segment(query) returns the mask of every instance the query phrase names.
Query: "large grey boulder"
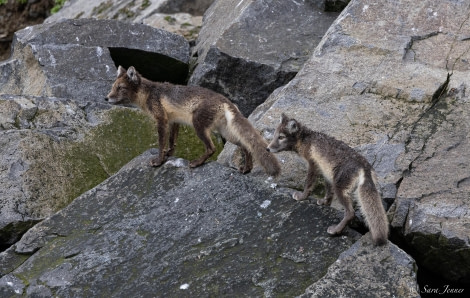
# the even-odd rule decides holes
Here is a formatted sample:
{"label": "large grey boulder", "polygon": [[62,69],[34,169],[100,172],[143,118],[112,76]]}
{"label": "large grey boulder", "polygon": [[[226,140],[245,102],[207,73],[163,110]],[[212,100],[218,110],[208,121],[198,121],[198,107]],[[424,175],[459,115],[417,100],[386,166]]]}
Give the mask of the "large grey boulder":
{"label": "large grey boulder", "polygon": [[207,8],[211,5],[214,0],[163,0],[149,1],[145,0],[141,1],[129,0],[71,0],[66,2],[62,9],[45,20],[48,23],[53,23],[63,19],[76,19],[87,18],[115,20],[137,23],[141,23],[184,36],[188,40],[193,41],[197,38],[202,22],[202,16]]}
{"label": "large grey boulder", "polygon": [[[0,255],[0,292],[2,296],[38,295],[68,297],[73,296],[142,296],[183,297],[232,296],[268,297],[301,295],[313,283],[326,279],[323,275],[341,253],[349,249],[359,235],[351,230],[341,237],[326,236],[326,227],[336,221],[336,212],[330,208],[321,208],[309,202],[293,202],[285,189],[276,189],[270,180],[252,178],[214,162],[194,169],[187,169],[188,162],[181,159],[172,159],[157,170],[147,165],[153,151],[148,151],[131,162],[110,178],[95,188],[85,193],[64,209],[29,230],[18,243]],[[381,289],[365,280],[355,285],[362,296],[373,292],[380,296],[407,290],[412,293],[416,288],[414,262],[391,244],[375,249],[367,239],[351,248],[362,256],[371,255],[370,267],[377,272],[375,281],[383,284]],[[390,281],[390,276],[403,276],[398,286]],[[361,275],[362,266],[350,274]]]}
{"label": "large grey boulder", "polygon": [[[470,212],[469,208],[470,190],[470,144],[468,137],[470,118],[470,99],[466,90],[468,86],[470,53],[469,48],[470,25],[468,18],[470,8],[465,1],[417,1],[405,0],[397,2],[357,0],[351,2],[333,24],[301,71],[288,85],[277,91],[251,115],[251,119],[267,138],[271,137],[282,111],[313,129],[327,133],[350,144],[367,157],[378,173],[384,199],[393,204],[389,212],[392,226],[392,238],[410,247],[419,264],[440,276],[455,282],[470,281]],[[285,164],[280,184],[301,188],[305,175],[303,163],[294,154],[283,153],[278,155]],[[221,161],[230,163],[237,157],[227,145]]]}
{"label": "large grey boulder", "polygon": [[324,12],[323,7],[324,0],[307,1],[303,0],[297,1],[254,0],[244,1],[218,0],[206,11],[195,49],[198,55],[196,67],[190,79],[190,83],[207,87],[225,95],[238,105],[243,114],[247,116],[261,103],[267,98],[274,89],[285,84],[291,80],[311,54],[318,43],[328,28],[339,14],[335,12]]}
{"label": "large grey boulder", "polygon": [[143,74],[150,79],[157,80],[166,80],[179,83],[185,82],[187,75],[189,56],[189,43],[181,36],[140,24],[119,22],[114,20],[95,20],[91,19],[63,20],[57,22],[38,25],[26,28],[15,33],[12,58],[0,64],[0,93],[71,98],[80,101],[101,99],[106,96],[115,77],[117,64],[126,67],[133,65]]}
{"label": "large grey boulder", "polygon": [[27,228],[64,207],[77,196],[96,185],[117,171],[120,167],[155,143],[155,125],[150,118],[135,110],[128,110],[106,104],[104,100],[116,76],[116,64],[133,65],[148,77],[168,81],[186,81],[190,46],[183,37],[144,25],[119,22],[81,19],[63,21],[30,27],[16,33],[12,57],[0,65],[0,249],[7,247],[16,241]]}
{"label": "large grey boulder", "polygon": [[[373,248],[370,233],[368,233],[348,249],[339,256],[338,260],[329,267],[327,274],[306,289],[305,293],[299,297],[305,298],[310,297],[420,297],[421,291],[416,283],[416,263],[412,258],[395,245],[391,243],[385,246]],[[377,274],[378,270],[387,270],[388,278],[385,284],[381,273]],[[394,266],[393,270],[390,270],[389,266]]]}

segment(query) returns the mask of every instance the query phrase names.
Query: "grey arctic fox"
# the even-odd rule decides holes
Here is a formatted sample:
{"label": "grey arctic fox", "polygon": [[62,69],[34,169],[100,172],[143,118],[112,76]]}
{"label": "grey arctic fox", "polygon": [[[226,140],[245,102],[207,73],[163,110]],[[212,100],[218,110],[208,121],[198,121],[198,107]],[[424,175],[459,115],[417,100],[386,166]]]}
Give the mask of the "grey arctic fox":
{"label": "grey arctic fox", "polygon": [[308,172],[303,192],[295,192],[292,197],[296,200],[305,200],[311,192],[318,174],[322,175],[326,183],[326,193],[325,198],[317,200],[318,205],[330,205],[334,194],[345,208],[344,217],[339,224],[331,226],[326,231],[331,235],[340,234],[345,227],[354,217],[353,203],[350,197],[356,197],[358,201],[371,233],[375,245],[384,245],[387,241],[389,230],[388,221],[378,189],[377,177],[375,171],[366,159],[345,143],[323,133],[310,130],[297,121],[282,114],[281,122],[275,131],[273,141],[267,146],[267,151],[271,152],[290,151],[296,151],[308,164]]}
{"label": "grey arctic fox", "polygon": [[[196,134],[205,146],[205,153],[197,159],[190,162],[190,167],[196,167],[202,165],[215,151],[215,147],[210,137],[211,132],[217,133],[230,142],[240,147],[245,157],[245,164],[239,169],[243,174],[252,171],[252,157],[259,162],[266,172],[272,176],[277,176],[281,170],[278,160],[273,154],[265,150],[267,143],[261,135],[241,113],[237,107],[228,99],[222,95],[203,87],[175,85],[168,83],[153,82],[140,75],[135,68],[131,66],[127,70],[119,65],[116,79],[106,99],[111,104],[130,103],[136,105],[153,117],[157,124],[158,130],[159,155],[150,162],[152,166],[157,167],[163,164],[174,152],[180,124],[194,127]],[[168,142],[169,148],[165,150]]]}

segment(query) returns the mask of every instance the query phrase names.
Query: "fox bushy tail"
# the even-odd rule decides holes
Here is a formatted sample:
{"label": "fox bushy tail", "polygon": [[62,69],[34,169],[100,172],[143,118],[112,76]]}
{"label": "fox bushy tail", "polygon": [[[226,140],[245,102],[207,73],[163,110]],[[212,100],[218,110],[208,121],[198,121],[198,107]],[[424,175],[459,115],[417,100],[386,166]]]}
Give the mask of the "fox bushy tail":
{"label": "fox bushy tail", "polygon": [[387,217],[382,202],[380,194],[378,191],[375,174],[372,170],[365,173],[365,179],[359,185],[358,194],[361,210],[366,220],[367,224],[372,235],[373,242],[377,245],[382,245],[387,242],[389,231],[389,226]]}
{"label": "fox bushy tail", "polygon": [[259,162],[266,172],[268,174],[271,176],[277,176],[281,173],[281,168],[278,160],[273,153],[267,151],[267,147],[268,145],[264,138],[260,134],[252,125],[247,118],[243,117],[241,114],[237,113],[234,118],[232,123],[230,124],[235,131],[239,138],[240,143],[251,153],[255,160]]}

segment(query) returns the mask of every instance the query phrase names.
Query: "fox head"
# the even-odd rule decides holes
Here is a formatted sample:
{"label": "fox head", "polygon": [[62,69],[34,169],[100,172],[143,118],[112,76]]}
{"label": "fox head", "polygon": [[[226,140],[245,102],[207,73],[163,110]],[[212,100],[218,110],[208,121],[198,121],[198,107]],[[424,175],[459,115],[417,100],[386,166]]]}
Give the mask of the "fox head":
{"label": "fox head", "polygon": [[282,151],[292,151],[297,142],[298,136],[300,129],[300,124],[294,119],[290,119],[283,113],[281,116],[281,120],[279,126],[276,128],[273,139],[269,145],[268,144],[267,150],[274,153]]}
{"label": "fox head", "polygon": [[117,77],[114,83],[110,92],[106,97],[106,101],[113,104],[124,103],[130,103],[134,102],[138,92],[141,81],[141,76],[132,65],[127,71],[122,66],[118,66]]}

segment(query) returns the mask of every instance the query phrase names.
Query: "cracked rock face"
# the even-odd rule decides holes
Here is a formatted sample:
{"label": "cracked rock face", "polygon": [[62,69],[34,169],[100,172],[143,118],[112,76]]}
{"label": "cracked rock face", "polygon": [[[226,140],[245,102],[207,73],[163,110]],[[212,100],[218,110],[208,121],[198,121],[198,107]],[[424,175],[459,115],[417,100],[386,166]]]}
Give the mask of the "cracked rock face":
{"label": "cracked rock face", "polygon": [[[378,172],[384,199],[394,202],[389,212],[393,229],[392,236],[405,242],[415,250],[414,254],[424,267],[449,280],[461,282],[470,280],[470,209],[470,146],[468,133],[470,129],[470,99],[468,95],[470,68],[470,20],[470,8],[465,1],[423,1],[377,2],[353,0],[333,24],[303,68],[289,84],[273,93],[263,105],[256,109],[250,117],[268,138],[272,135],[282,112],[301,121],[310,128],[327,133],[351,145],[368,158]],[[301,169],[303,163],[294,154],[282,153],[278,155],[284,165],[282,184],[301,188],[306,174]],[[231,146],[227,146],[219,160],[228,164],[238,157]]]}
{"label": "cracked rock face", "polygon": [[[152,168],[147,164],[152,155],[148,151],[131,162],[103,183],[79,197],[66,208],[29,230],[19,242],[0,255],[0,294],[5,295],[43,293],[48,296],[95,296],[124,295],[178,297],[237,296],[241,294],[254,297],[293,296],[302,294],[314,282],[327,280],[323,276],[330,266],[337,267],[335,260],[342,252],[347,251],[345,258],[357,255],[375,257],[368,268],[374,272],[374,281],[381,284],[381,288],[371,287],[369,282],[358,281],[354,288],[360,288],[362,294],[373,292],[379,296],[406,291],[411,293],[416,290],[414,261],[390,243],[379,249],[373,247],[369,237],[365,237],[359,245],[350,246],[360,235],[350,230],[342,237],[329,237],[325,232],[327,227],[336,221],[336,212],[330,208],[321,208],[307,202],[295,202],[285,189],[274,189],[270,181],[241,175],[237,171],[214,162],[189,170],[187,161],[172,159],[160,168]],[[402,276],[399,286],[396,276]],[[362,275],[357,270],[354,275]]]}
{"label": "cracked rock face", "polygon": [[190,79],[190,83],[207,87],[223,94],[237,104],[243,114],[247,116],[261,103],[265,100],[274,89],[285,84],[291,80],[311,54],[328,28],[337,16],[338,12],[325,12],[323,8],[324,1],[262,1],[258,0],[246,1],[218,0],[207,11],[204,16],[203,25],[199,35],[195,49],[198,55],[198,65],[195,69]]}

